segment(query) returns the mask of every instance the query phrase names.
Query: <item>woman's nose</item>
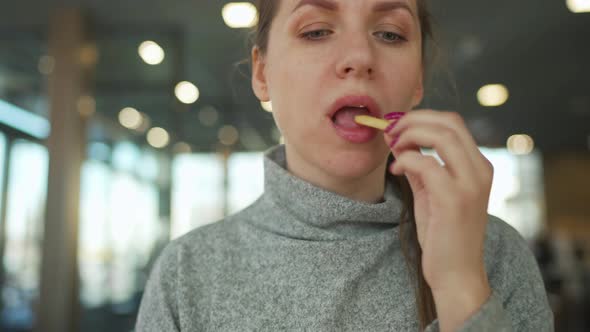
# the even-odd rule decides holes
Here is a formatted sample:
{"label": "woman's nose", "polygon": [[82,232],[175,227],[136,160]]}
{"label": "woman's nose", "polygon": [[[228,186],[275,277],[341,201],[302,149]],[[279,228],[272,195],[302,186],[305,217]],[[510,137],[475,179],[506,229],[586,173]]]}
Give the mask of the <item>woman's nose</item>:
{"label": "woman's nose", "polygon": [[374,67],[374,56],[372,46],[366,36],[357,36],[353,37],[345,37],[339,48],[339,59],[336,70],[339,77],[344,78],[351,76],[369,78],[373,75]]}

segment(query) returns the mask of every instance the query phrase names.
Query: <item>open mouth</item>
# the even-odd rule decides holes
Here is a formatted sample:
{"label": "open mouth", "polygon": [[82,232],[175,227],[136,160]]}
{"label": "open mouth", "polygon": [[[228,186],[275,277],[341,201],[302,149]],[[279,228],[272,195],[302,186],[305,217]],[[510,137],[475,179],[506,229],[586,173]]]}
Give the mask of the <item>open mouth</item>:
{"label": "open mouth", "polygon": [[359,124],[355,121],[355,117],[362,115],[368,115],[379,118],[381,113],[378,105],[372,97],[360,95],[349,95],[340,98],[335,101],[330,109],[328,117],[329,117],[336,134],[348,142],[361,144],[372,141],[378,134],[377,130],[373,128]]}
{"label": "open mouth", "polygon": [[336,111],[332,117],[332,120],[334,124],[342,128],[352,129],[362,127],[354,121],[355,116],[360,115],[370,115],[369,111],[366,107],[362,106],[345,106]]}

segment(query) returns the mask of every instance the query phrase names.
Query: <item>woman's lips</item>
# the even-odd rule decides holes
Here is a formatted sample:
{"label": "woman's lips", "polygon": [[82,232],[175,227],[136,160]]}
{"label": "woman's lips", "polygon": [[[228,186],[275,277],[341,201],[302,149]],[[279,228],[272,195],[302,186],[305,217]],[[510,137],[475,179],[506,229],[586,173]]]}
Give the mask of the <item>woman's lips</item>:
{"label": "woman's lips", "polygon": [[[356,143],[365,143],[370,141],[376,136],[377,132],[375,129],[357,124],[354,120],[354,113],[370,115],[380,117],[381,111],[378,104],[372,97],[364,95],[348,95],[336,100],[331,107],[328,113],[328,119],[338,135],[349,142]],[[336,119],[336,117],[345,115],[343,119]],[[348,112],[348,114],[336,114],[340,112]],[[354,108],[358,108],[355,112]],[[365,109],[360,109],[360,106]]]}
{"label": "woman's lips", "polygon": [[369,127],[359,126],[359,128],[343,128],[338,126],[332,122],[333,126],[335,129],[337,134],[346,140],[353,143],[365,143],[370,141],[377,135],[377,130]]}
{"label": "woman's lips", "polygon": [[360,95],[361,96],[351,95],[337,99],[330,108],[327,115],[331,117],[341,109],[344,107],[353,107],[364,106],[372,116],[377,117],[381,117],[381,111],[379,105],[372,97]]}
{"label": "woman's lips", "polygon": [[351,114],[344,116],[340,119],[335,120],[333,119],[329,119],[332,125],[338,135],[348,141],[354,143],[365,143],[372,140],[377,134],[377,130],[369,127],[360,125],[354,122],[354,118],[348,119],[349,117],[354,115],[352,112]]}

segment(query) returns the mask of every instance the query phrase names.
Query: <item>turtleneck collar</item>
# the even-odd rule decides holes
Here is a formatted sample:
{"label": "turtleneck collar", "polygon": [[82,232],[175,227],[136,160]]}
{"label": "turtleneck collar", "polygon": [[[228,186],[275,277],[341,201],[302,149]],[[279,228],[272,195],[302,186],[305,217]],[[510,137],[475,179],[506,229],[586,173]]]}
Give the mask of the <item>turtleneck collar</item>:
{"label": "turtleneck collar", "polygon": [[339,239],[352,236],[373,234],[380,231],[394,229],[399,223],[399,218],[402,207],[402,203],[393,183],[387,180],[382,203],[368,203],[354,200],[326,190],[316,186],[288,172],[287,168],[285,146],[279,145],[266,151],[264,155],[264,193],[259,202],[259,207],[265,210],[260,212],[265,217],[257,222],[269,230],[292,237],[311,239]]}

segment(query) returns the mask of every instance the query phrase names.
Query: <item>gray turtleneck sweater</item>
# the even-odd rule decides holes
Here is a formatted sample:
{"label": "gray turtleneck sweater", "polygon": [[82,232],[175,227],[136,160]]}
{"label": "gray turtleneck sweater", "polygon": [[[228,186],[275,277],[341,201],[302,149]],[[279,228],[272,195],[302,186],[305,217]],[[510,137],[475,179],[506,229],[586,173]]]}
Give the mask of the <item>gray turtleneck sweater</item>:
{"label": "gray turtleneck sweater", "polygon": [[[371,204],[355,201],[317,187],[286,172],[285,146],[278,146],[266,152],[264,162],[265,192],[257,201],[247,208],[218,222],[198,228],[167,245],[153,268],[142,299],[136,326],[138,331],[267,331],[290,330],[323,331],[418,331],[419,327],[412,284],[400,247],[398,221],[401,210],[401,201],[393,185],[387,182],[383,203]],[[464,323],[460,331],[553,331],[553,317],[536,261],[523,238],[510,226],[496,217],[489,216],[485,246],[485,262],[493,295]],[[438,331],[438,321],[434,320],[425,331]]]}

